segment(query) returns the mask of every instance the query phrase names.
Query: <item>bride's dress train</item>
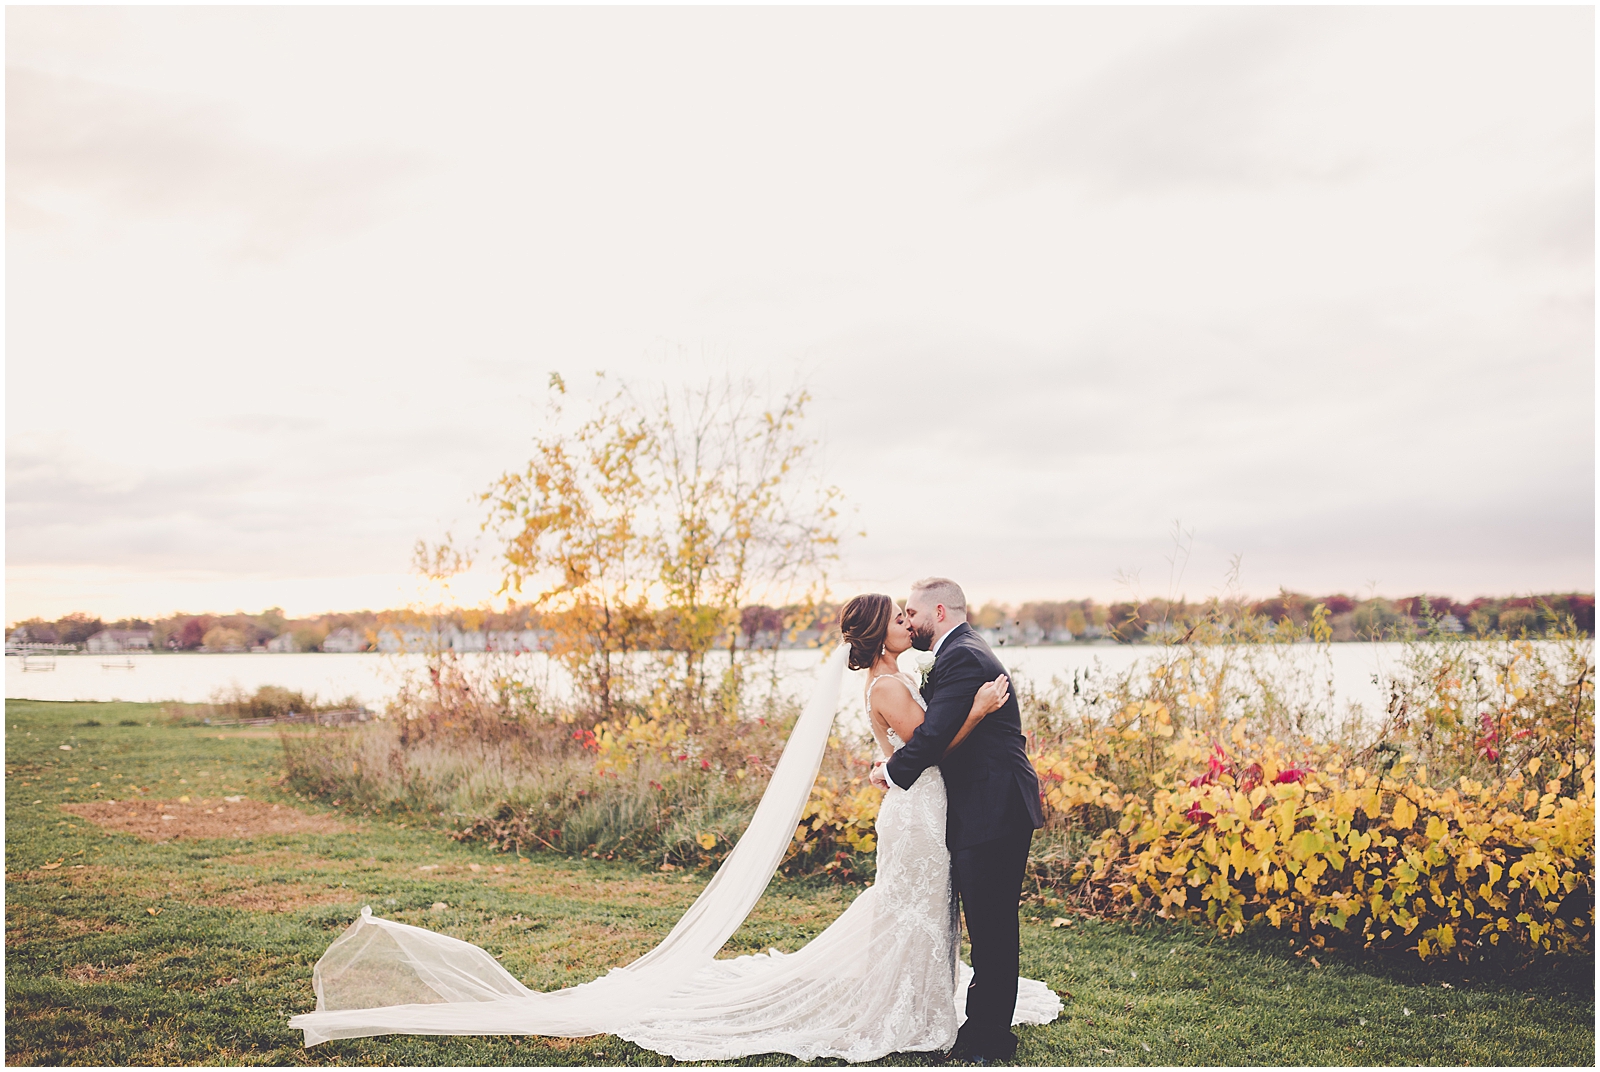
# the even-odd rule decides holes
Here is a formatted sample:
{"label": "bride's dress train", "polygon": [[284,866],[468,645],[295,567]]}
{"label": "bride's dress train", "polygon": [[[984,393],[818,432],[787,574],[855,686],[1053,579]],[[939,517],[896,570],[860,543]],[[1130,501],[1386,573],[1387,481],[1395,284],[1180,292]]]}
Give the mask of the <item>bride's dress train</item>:
{"label": "bride's dress train", "polygon": [[[841,650],[824,667],[820,685],[799,719],[750,826],[711,882],[662,944],[635,962],[581,986],[545,993],[528,990],[483,950],[457,939],[371,916],[368,909],[329,949],[315,968],[317,1011],[292,1018],[290,1024],[305,1031],[307,1046],[329,1039],[390,1033],[588,1035],[608,1032],[679,1060],[718,1060],[777,1051],[805,1061],[827,1056],[859,1063],[895,1052],[946,1050],[954,1043],[971,969],[958,960],[958,927],[945,844],[945,791],[937,769],[928,770],[909,791],[889,790],[878,815],[877,880],[832,924],[800,950],[716,960],[713,955],[745,918],[779,864],[811,790],[831,726],[844,666]],[[1014,1023],[1047,1023],[1059,1013],[1062,1003],[1043,983],[1022,979]]]}

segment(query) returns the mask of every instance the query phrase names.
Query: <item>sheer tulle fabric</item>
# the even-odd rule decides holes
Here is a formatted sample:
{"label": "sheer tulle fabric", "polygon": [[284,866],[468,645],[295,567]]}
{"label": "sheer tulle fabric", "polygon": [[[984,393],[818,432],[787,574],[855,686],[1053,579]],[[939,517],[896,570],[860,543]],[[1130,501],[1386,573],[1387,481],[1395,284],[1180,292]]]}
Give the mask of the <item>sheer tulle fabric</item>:
{"label": "sheer tulle fabric", "polygon": [[[748,915],[780,863],[816,776],[836,711],[846,652],[833,653],[788,742],[750,825],[719,871],[666,939],[650,953],[587,984],[545,994],[527,989],[481,949],[448,936],[363,914],[323,955],[313,974],[318,1011],[290,1019],[311,1046],[329,1039],[385,1034],[528,1034],[571,1037],[609,1032],[680,1060],[711,1060],[777,1051],[805,1060],[826,1056],[861,1062],[901,1051],[946,1049],[953,1043],[970,970],[957,962],[958,932],[944,840],[944,784],[932,770],[907,792],[892,789],[879,812],[878,880],[817,938],[795,954],[769,953],[719,961],[713,956]],[[1059,1012],[1060,1002],[1044,984],[1022,980],[1015,1023],[1046,1023]]]}

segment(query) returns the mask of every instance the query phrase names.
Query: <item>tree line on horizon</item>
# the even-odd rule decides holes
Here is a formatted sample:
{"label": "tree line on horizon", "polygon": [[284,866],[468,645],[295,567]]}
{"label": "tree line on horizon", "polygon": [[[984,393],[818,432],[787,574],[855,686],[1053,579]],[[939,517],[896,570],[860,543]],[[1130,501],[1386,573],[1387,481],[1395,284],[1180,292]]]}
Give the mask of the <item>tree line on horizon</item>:
{"label": "tree line on horizon", "polygon": [[1317,607],[1324,607],[1335,642],[1396,638],[1436,625],[1445,632],[1482,637],[1496,634],[1542,636],[1567,618],[1585,635],[1594,635],[1594,595],[1590,593],[1555,593],[1505,597],[1482,596],[1463,602],[1446,596],[1420,594],[1394,599],[1375,596],[1363,599],[1340,593],[1315,596],[1285,590],[1265,599],[1236,598],[1204,603],[1158,599],[1100,604],[1093,600],[1028,602],[1014,606],[989,602],[970,614],[973,625],[1011,639],[1024,641],[1068,634],[1075,639],[1105,639],[1126,643],[1161,639],[1219,611],[1235,619],[1246,614],[1274,624],[1286,621],[1301,627],[1310,622]]}
{"label": "tree line on horizon", "polygon": [[[339,612],[292,618],[275,606],[256,614],[177,613],[160,618],[107,620],[79,611],[51,620],[35,617],[13,623],[6,630],[7,639],[23,628],[30,642],[80,647],[103,629],[150,629],[155,651],[247,651],[289,634],[296,652],[316,652],[330,633],[347,628],[375,649],[379,632],[386,628],[451,627],[466,632],[542,630],[554,625],[531,604],[512,601],[503,609],[456,608],[424,613],[409,609]],[[1354,641],[1400,635],[1433,619],[1466,636],[1543,635],[1565,616],[1585,635],[1593,635],[1595,596],[1591,593],[1556,593],[1510,597],[1479,597],[1465,602],[1438,595],[1359,599],[1343,594],[1315,596],[1285,591],[1266,599],[1234,601],[1224,606],[1230,613],[1246,612],[1272,622],[1307,623],[1318,604],[1326,608],[1335,641]],[[1129,643],[1154,641],[1207,611],[1208,604],[1161,600],[1101,602],[1085,599],[982,604],[970,613],[972,625],[1010,643],[1048,643],[1071,639]],[[781,607],[754,605],[743,608],[732,643],[744,650],[815,642],[837,622],[837,602]],[[663,619],[634,638],[640,648],[650,648],[670,623]]]}

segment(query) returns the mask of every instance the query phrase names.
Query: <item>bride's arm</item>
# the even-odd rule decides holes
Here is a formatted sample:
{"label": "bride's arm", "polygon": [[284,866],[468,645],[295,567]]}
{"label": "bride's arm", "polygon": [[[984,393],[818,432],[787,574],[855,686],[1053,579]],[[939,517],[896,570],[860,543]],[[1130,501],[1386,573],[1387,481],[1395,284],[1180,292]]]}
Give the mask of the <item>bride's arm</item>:
{"label": "bride's arm", "polygon": [[964,723],[945,750],[945,755],[949,755],[966,739],[986,715],[1004,706],[1009,696],[1007,676],[1003,674],[992,681],[986,683],[980,687],[974,698],[972,707]]}

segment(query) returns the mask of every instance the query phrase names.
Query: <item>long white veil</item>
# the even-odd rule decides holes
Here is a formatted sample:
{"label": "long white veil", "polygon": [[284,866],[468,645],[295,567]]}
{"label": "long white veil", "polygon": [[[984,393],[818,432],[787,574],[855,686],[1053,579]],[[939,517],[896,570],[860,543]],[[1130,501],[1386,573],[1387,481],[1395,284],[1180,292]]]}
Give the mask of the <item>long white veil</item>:
{"label": "long white veil", "polygon": [[528,990],[483,949],[441,934],[372,916],[369,907],[325,952],[312,973],[318,1009],[292,1018],[289,1025],[304,1030],[307,1047],[331,1039],[387,1034],[524,1034],[571,1037],[614,1032],[659,998],[669,983],[683,979],[708,964],[753,908],[780,864],[814,784],[837,711],[847,652],[842,645],[825,661],[813,693],[793,729],[749,826],[706,888],[659,945],[635,961],[586,984],[547,993]]}

